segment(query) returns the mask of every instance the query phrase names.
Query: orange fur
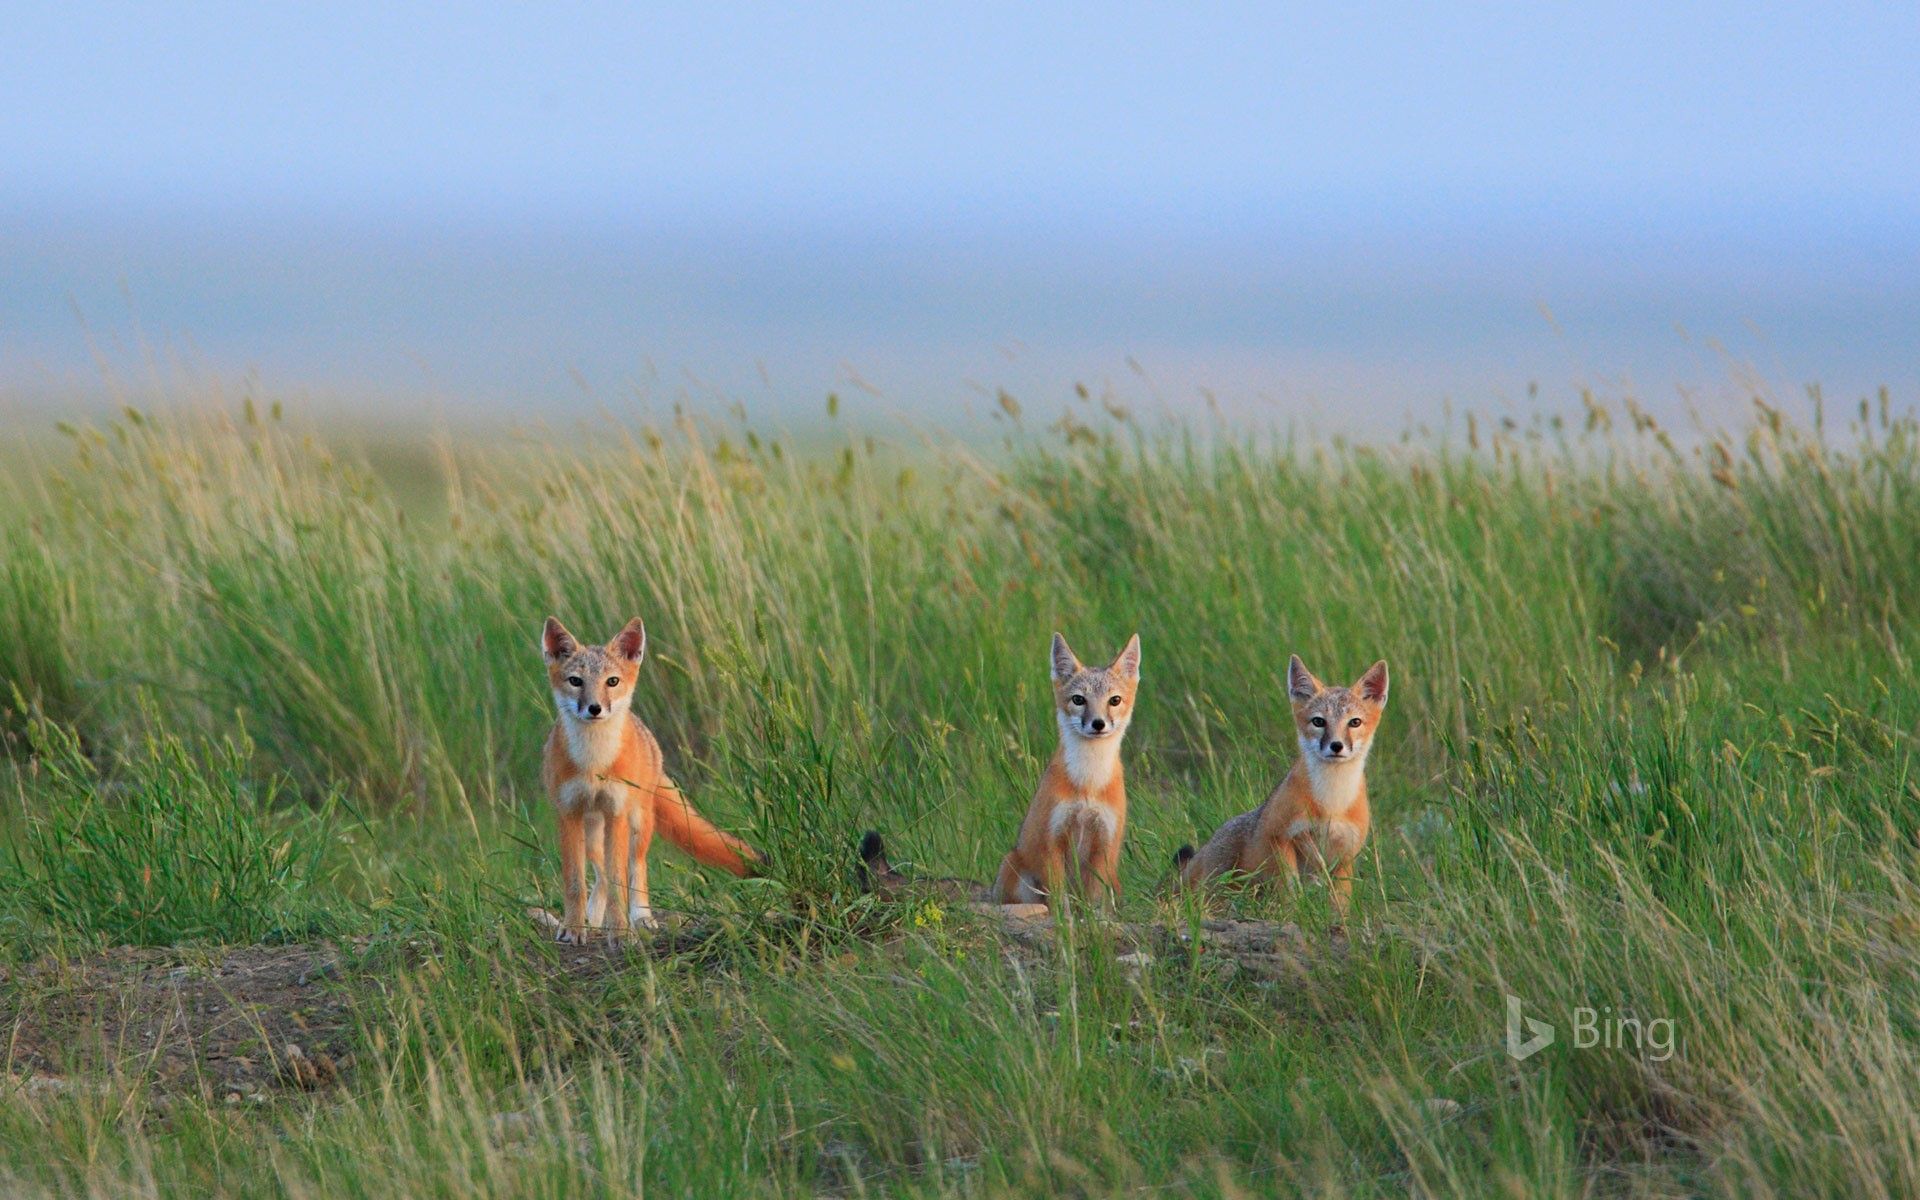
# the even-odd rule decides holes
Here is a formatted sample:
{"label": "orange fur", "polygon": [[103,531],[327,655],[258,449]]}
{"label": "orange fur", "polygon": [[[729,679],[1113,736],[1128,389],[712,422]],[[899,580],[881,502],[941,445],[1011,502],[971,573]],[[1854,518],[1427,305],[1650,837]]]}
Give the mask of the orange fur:
{"label": "orange fur", "polygon": [[662,787],[655,792],[653,811],[657,829],[672,842],[703,864],[722,869],[743,877],[749,873],[749,863],[759,861],[759,854],[740,839],[717,828],[698,813],[671,780],[664,780]]}
{"label": "orange fur", "polygon": [[[722,832],[698,814],[665,772],[661,746],[645,725],[629,712],[635,674],[645,650],[645,632],[636,618],[607,647],[580,646],[556,619],[548,618],[542,642],[559,716],[548,737],[543,757],[543,780],[558,818],[564,898],[560,940],[579,941],[590,926],[622,930],[632,924],[653,925],[648,898],[647,855],[656,830],[704,863],[745,877],[761,856],[746,843]],[[598,878],[591,897],[587,891],[586,868],[591,863]]]}
{"label": "orange fur", "polygon": [[1387,666],[1382,660],[1350,688],[1326,688],[1294,656],[1289,666],[1289,690],[1300,746],[1300,757],[1262,806],[1228,820],[1198,852],[1184,851],[1177,859],[1180,885],[1195,888],[1233,871],[1257,881],[1278,879],[1289,883],[1305,872],[1327,876],[1336,910],[1343,918],[1349,906],[1354,862],[1371,828],[1364,769],[1387,698]]}
{"label": "orange fur", "polygon": [[1042,775],[1012,851],[1003,860],[991,892],[994,901],[1002,904],[1044,902],[1051,907],[1066,889],[1091,897],[1103,890],[1111,901],[1119,898],[1118,859],[1126,823],[1126,801],[1119,746],[1131,719],[1138,682],[1140,650],[1137,634],[1109,668],[1090,670],[1081,665],[1058,633],[1054,634],[1052,670],[1061,743]]}

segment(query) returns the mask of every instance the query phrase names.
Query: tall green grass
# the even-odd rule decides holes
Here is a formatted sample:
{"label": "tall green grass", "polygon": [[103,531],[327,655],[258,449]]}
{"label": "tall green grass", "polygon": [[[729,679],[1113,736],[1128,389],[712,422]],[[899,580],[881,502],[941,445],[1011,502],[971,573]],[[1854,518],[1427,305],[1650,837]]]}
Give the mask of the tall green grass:
{"label": "tall green grass", "polygon": [[[849,431],[797,444],[733,423],[456,444],[436,461],[444,505],[409,508],[371,468],[276,420],[198,412],[74,432],[68,458],[6,485],[0,667],[30,709],[68,729],[69,786],[10,719],[21,810],[158,811],[152,789],[108,787],[154,746],[211,746],[244,727],[252,757],[180,749],[171,771],[264,845],[336,792],[364,819],[311,842],[325,859],[291,894],[375,939],[359,995],[362,1049],[346,1090],[237,1117],[217,1104],[154,1109],[131,1077],[114,1103],[88,1092],[0,1100],[0,1137],[49,1147],[9,1165],[13,1192],[271,1190],[284,1194],[993,1194],[1910,1195],[1920,1190],[1919,685],[1911,649],[1920,590],[1920,426],[1885,402],[1802,424],[1762,401],[1744,430],[1669,432],[1632,407],[1591,407],[1583,430],[1548,423],[1372,446],[1296,444],[1228,430],[1146,426],[1084,410],[987,452],[955,442],[889,446]],[[1156,894],[1172,849],[1260,799],[1293,755],[1282,667],[1293,651],[1328,679],[1389,659],[1394,696],[1369,775],[1376,820],[1344,956],[1328,948],[1324,896],[1239,898],[1241,911],[1302,920],[1313,948],[1302,975],[1268,979],[1192,951],[1129,967],[1098,926],[1075,925],[1055,955],[1016,958],[967,915],[931,903],[884,913],[852,892],[850,847],[869,824],[930,872],[986,877],[1006,848],[1054,739],[1044,653],[1054,628],[1093,658],[1143,635],[1142,707],[1129,738],[1125,918],[1188,927],[1194,915]],[[558,891],[535,759],[550,712],[535,639],[548,611],[589,637],[645,617],[652,648],[636,703],[697,806],[772,850],[771,877],[742,886],[659,856],[654,900],[728,931],[700,952],[583,974],[533,938],[518,909]],[[17,928],[242,941],[263,932],[209,919],[205,895],[148,935],[79,922],[129,881],[49,842],[6,867],[18,897],[37,871],[101,899],[56,909],[11,903]],[[1569,1044],[1578,1007],[1675,1023],[1672,1057]],[[1522,1063],[1502,1050],[1506,995],[1561,1027],[1560,1042]]]}
{"label": "tall green grass", "polygon": [[30,722],[31,773],[20,785],[16,818],[5,825],[12,837],[0,851],[0,906],[27,919],[30,933],[75,934],[113,944],[164,945],[202,939],[229,942],[308,936],[324,930],[323,906],[310,894],[319,878],[334,806],[295,812],[277,803],[278,781],[256,777],[245,741],[193,748],[178,735],[154,731],[106,770],[85,755],[77,735],[40,717]]}

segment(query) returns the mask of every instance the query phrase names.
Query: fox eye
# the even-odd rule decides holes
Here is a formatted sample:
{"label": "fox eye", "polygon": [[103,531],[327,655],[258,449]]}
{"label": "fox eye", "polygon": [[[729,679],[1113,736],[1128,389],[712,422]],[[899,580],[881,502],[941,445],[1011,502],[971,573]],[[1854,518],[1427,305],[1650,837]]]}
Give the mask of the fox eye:
{"label": "fox eye", "polygon": [[1362,723],[1362,719],[1357,717],[1356,717],[1349,720],[1348,724],[1350,728],[1358,728]]}
{"label": "fox eye", "polygon": [[1321,728],[1325,726],[1326,722],[1323,717],[1315,716],[1310,718],[1310,724],[1317,728]]}
{"label": "fox eye", "polygon": [[1085,697],[1081,695],[1072,695],[1069,701],[1075,706],[1083,706],[1086,702]]}
{"label": "fox eye", "polygon": [[617,687],[621,680],[617,677],[609,677],[607,681],[607,687],[612,688]]}
{"label": "fox eye", "polygon": [[569,685],[576,688],[582,687],[584,682],[580,676],[570,676],[566,679]]}
{"label": "fox eye", "polygon": [[1121,702],[1121,697],[1116,694],[1109,699],[1108,703],[1110,707],[1118,707]]}

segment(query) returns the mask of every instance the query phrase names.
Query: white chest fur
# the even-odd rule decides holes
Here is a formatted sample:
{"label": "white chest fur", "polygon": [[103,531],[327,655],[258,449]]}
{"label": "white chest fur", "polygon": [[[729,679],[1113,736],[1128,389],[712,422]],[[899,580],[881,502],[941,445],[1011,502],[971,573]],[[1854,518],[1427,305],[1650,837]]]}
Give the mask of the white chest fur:
{"label": "white chest fur", "polygon": [[1082,829],[1089,823],[1096,824],[1106,840],[1111,841],[1116,833],[1116,817],[1114,812],[1104,804],[1083,800],[1073,800],[1056,805],[1049,817],[1049,832],[1056,839],[1076,829]]}
{"label": "white chest fur", "polygon": [[604,777],[580,776],[561,786],[554,799],[562,811],[573,811],[583,809],[589,813],[611,813],[623,811],[629,800],[629,786],[622,782]]}
{"label": "white chest fur", "polygon": [[569,756],[580,771],[587,775],[598,775],[610,768],[621,750],[629,721],[626,703],[618,703],[606,718],[595,721],[585,721],[570,717],[563,710],[560,721]]}
{"label": "white chest fur", "polygon": [[590,812],[613,812],[627,802],[627,785],[608,776],[624,745],[628,719],[624,706],[619,708],[606,720],[588,722],[562,717],[560,723],[568,756],[578,770],[577,774],[559,789],[554,799],[563,810],[584,808]]}
{"label": "white chest fur", "polygon": [[1070,781],[1081,794],[1090,795],[1104,790],[1112,780],[1119,763],[1121,733],[1117,732],[1101,738],[1086,738],[1073,731],[1066,713],[1058,713],[1064,765]]}
{"label": "white chest fur", "polygon": [[1317,869],[1354,856],[1361,846],[1362,836],[1357,826],[1339,818],[1315,821],[1302,818],[1290,823],[1285,834],[1300,850],[1301,869]]}
{"label": "white chest fur", "polygon": [[1348,762],[1330,763],[1320,761],[1310,755],[1306,759],[1310,786],[1315,804],[1332,817],[1336,817],[1350,810],[1361,793],[1364,778],[1364,758]]}

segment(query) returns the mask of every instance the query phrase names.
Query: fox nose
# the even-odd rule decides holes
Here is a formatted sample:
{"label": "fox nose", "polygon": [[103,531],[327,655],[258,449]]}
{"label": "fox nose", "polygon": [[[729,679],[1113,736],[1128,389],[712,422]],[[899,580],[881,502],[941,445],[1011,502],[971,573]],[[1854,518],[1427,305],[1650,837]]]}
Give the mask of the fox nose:
{"label": "fox nose", "polygon": [[1330,751],[1339,755],[1343,750],[1343,743],[1339,741],[1334,741],[1330,743]]}
{"label": "fox nose", "polygon": [[594,716],[598,716],[602,711],[602,706],[597,703],[592,703],[587,706],[589,715]]}
{"label": "fox nose", "polygon": [[1105,720],[1101,718],[1094,718],[1091,723],[1092,729],[1096,732],[1102,732],[1106,726]]}

